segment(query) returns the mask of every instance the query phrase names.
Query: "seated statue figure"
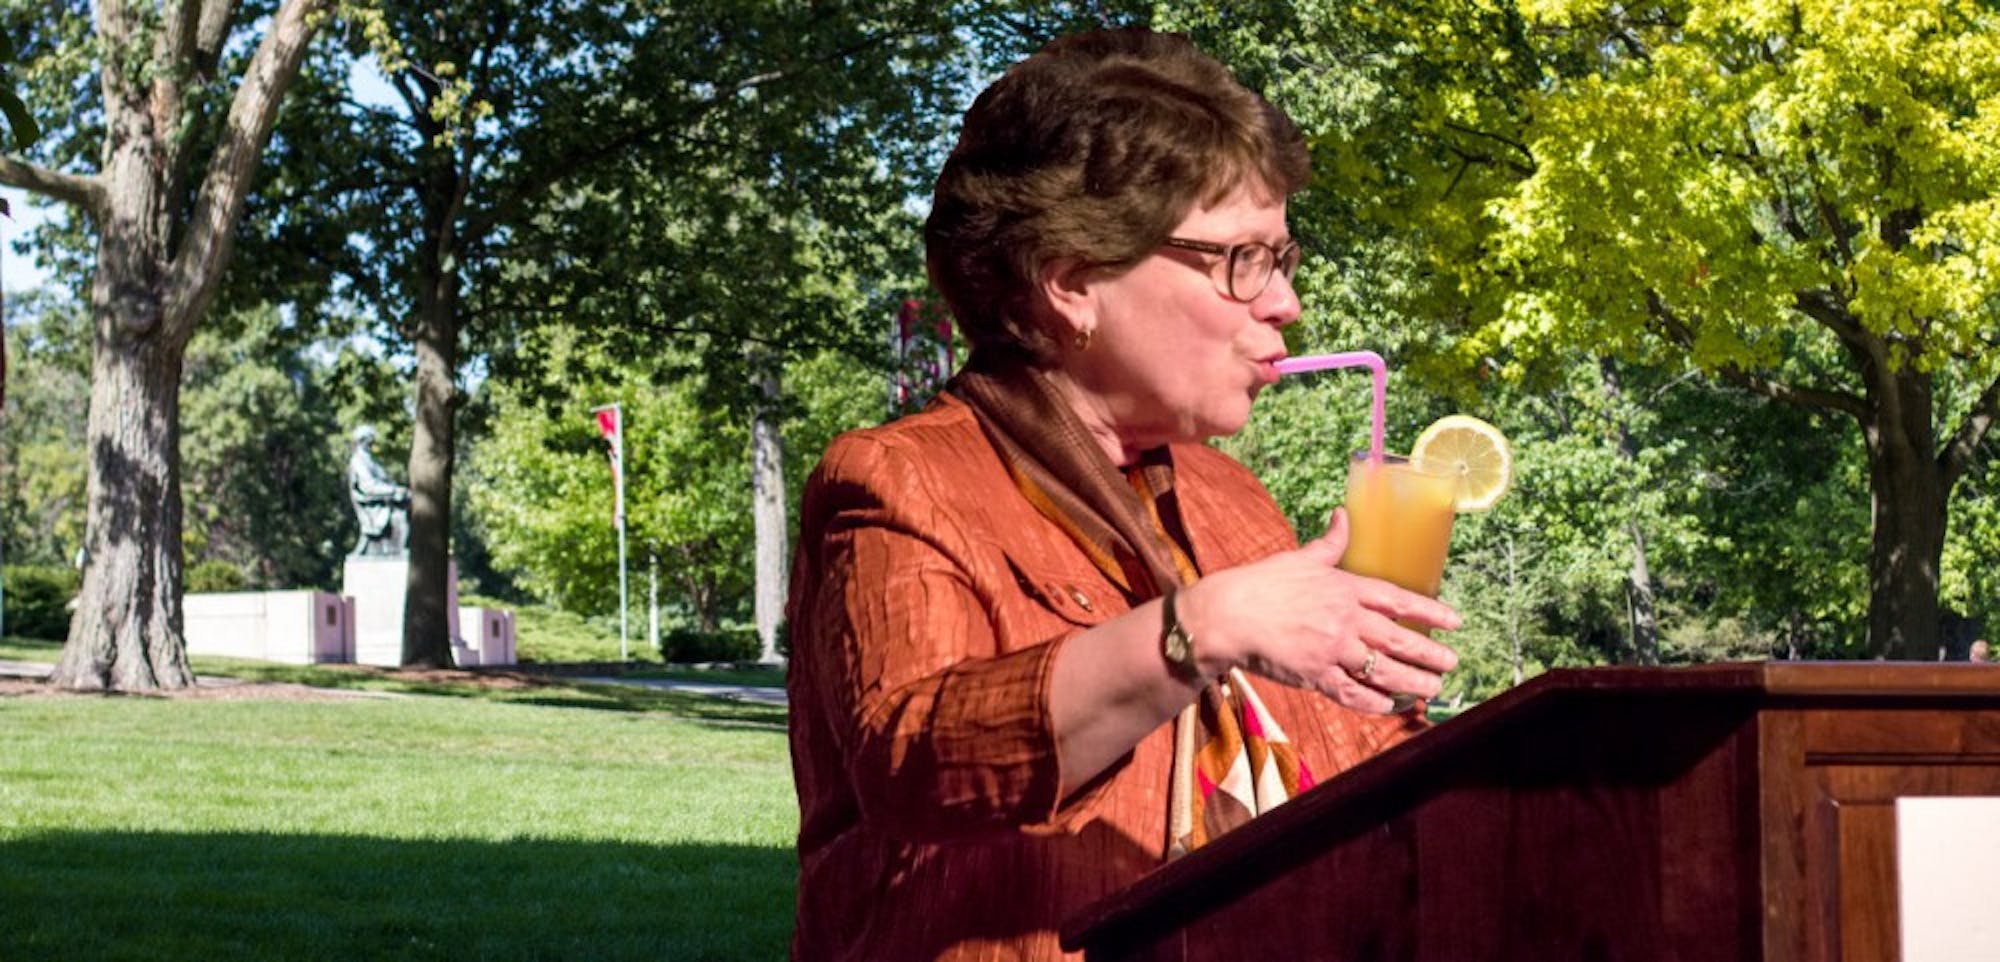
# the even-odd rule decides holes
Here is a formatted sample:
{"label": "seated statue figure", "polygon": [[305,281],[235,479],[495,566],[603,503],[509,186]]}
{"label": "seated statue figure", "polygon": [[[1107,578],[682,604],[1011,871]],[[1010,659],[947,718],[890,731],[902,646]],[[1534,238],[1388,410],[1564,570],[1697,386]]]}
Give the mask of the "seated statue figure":
{"label": "seated statue figure", "polygon": [[354,449],[348,465],[348,490],[361,533],[353,555],[398,557],[406,554],[409,496],[407,488],[397,484],[373,456],[371,449],[376,437],[375,428],[364,425],[354,432]]}

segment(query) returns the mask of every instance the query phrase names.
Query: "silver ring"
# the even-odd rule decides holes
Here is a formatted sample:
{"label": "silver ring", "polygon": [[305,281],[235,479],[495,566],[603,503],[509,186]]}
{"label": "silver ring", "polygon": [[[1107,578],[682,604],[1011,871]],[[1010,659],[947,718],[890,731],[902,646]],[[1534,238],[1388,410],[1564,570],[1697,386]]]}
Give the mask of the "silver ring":
{"label": "silver ring", "polygon": [[1353,672],[1353,677],[1360,681],[1366,682],[1371,676],[1376,667],[1380,651],[1371,648],[1360,667]]}

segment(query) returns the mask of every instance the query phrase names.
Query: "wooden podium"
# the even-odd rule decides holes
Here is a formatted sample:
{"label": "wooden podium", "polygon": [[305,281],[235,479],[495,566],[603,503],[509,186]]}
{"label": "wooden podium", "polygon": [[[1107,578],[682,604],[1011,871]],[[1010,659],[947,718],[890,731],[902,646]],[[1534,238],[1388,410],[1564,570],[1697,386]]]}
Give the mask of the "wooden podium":
{"label": "wooden podium", "polygon": [[1064,943],[1094,962],[1237,958],[1483,962],[1502,960],[1887,961],[1899,955],[1896,797],[2000,794],[2000,665],[1868,662],[1728,664],[1666,669],[1615,668],[1553,671],[1393,748],[1089,908],[1064,926]]}

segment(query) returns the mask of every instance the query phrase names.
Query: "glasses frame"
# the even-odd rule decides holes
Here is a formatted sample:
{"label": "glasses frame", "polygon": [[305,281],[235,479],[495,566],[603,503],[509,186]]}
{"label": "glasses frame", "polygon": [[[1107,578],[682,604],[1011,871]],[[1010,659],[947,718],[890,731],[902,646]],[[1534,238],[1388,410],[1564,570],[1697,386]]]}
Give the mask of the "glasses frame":
{"label": "glasses frame", "polygon": [[[1162,241],[1163,246],[1226,257],[1227,271],[1222,281],[1216,284],[1217,290],[1234,300],[1247,303],[1259,296],[1269,287],[1271,276],[1281,272],[1289,279],[1294,276],[1302,255],[1302,249],[1298,241],[1289,241],[1281,248],[1258,241],[1249,241],[1231,245],[1171,236]],[[1247,293],[1239,292],[1236,285],[1238,258],[1249,248],[1261,248],[1269,253],[1271,259],[1269,268],[1255,290]]]}

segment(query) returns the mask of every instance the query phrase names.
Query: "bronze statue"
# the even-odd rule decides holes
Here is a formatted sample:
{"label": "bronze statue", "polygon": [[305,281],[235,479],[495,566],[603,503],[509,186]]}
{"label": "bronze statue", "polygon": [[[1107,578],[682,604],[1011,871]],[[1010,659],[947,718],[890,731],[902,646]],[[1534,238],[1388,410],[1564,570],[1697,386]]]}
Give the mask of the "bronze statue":
{"label": "bronze statue", "polygon": [[354,450],[348,465],[348,489],[361,535],[353,552],[356,556],[401,557],[407,550],[409,492],[399,484],[375,461],[371,449],[377,435],[373,427],[364,425],[354,432]]}

